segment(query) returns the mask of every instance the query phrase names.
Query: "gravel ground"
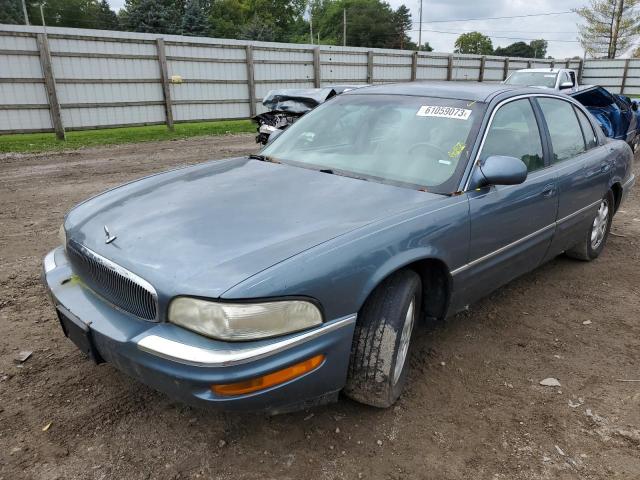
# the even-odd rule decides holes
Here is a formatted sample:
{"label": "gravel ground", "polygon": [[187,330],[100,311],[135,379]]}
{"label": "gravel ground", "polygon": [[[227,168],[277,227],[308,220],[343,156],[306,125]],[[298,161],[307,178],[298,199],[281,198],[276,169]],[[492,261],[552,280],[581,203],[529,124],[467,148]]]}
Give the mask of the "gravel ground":
{"label": "gravel ground", "polygon": [[[464,313],[442,324],[422,326],[417,335],[407,392],[393,409],[377,410],[342,398],[338,403],[309,411],[273,417],[209,412],[186,407],[126,377],[109,365],[91,365],[62,334],[39,278],[41,259],[57,243],[56,234],[64,212],[88,196],[131,179],[176,166],[255,151],[252,135],[234,135],[36,155],[2,155],[0,159],[0,479],[185,479],[189,478],[244,479],[343,479],[360,478],[383,479],[640,479],[640,197],[636,192],[614,219],[612,235],[602,257],[589,264],[560,257],[505,287]],[[33,350],[33,355],[21,366],[13,362],[20,350]],[[538,382],[545,377],[558,377],[562,387],[542,387]]]}

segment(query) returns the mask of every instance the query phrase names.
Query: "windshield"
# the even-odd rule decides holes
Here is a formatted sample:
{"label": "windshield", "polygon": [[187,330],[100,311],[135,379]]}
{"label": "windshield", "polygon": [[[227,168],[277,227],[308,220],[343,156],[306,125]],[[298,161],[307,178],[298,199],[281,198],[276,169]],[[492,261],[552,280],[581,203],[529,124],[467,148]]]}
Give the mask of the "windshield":
{"label": "windshield", "polygon": [[452,99],[389,95],[346,94],[334,98],[301,118],[262,151],[263,155],[273,160],[350,176],[387,183],[426,187],[435,192],[450,193],[457,188],[456,179],[467,163],[468,143],[484,110],[484,104]]}
{"label": "windshield", "polygon": [[554,88],[556,83],[557,73],[543,72],[515,72],[504,82],[507,84],[525,86],[536,86]]}

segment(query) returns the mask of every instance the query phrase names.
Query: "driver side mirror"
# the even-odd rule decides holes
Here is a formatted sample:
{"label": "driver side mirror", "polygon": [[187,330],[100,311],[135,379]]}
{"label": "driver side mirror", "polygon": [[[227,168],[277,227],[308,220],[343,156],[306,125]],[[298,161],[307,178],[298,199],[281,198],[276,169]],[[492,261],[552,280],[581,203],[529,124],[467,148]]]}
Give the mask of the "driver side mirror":
{"label": "driver side mirror", "polygon": [[559,87],[559,89],[569,89],[574,87],[573,83],[569,81],[565,81],[567,82],[562,82]]}
{"label": "driver side mirror", "polygon": [[631,106],[631,107],[633,111],[637,111],[638,109],[638,102],[634,101],[632,101]]}
{"label": "driver side mirror", "polygon": [[492,185],[515,185],[523,183],[527,177],[527,167],[522,160],[514,157],[493,155],[489,157],[475,170],[473,182],[474,188],[479,188]]}

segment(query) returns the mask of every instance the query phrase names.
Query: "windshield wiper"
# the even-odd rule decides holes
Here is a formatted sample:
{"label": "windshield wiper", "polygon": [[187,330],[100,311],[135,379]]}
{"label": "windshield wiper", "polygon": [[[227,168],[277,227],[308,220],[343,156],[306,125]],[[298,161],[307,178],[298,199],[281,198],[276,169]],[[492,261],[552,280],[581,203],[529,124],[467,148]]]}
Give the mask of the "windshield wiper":
{"label": "windshield wiper", "polygon": [[258,154],[251,154],[247,157],[250,159],[255,159],[261,161],[268,161],[268,159],[266,156]]}

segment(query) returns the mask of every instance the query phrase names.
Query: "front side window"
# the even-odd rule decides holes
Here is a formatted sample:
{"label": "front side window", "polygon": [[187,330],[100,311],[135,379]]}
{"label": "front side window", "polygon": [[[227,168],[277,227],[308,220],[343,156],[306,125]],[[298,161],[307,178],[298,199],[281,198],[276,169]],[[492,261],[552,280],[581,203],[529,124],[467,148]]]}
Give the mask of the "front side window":
{"label": "front side window", "polygon": [[578,155],[586,150],[585,143],[581,128],[577,117],[573,107],[569,102],[563,100],[552,98],[539,98],[538,101],[545,118],[551,139],[553,152],[552,163],[556,163],[574,157]]}
{"label": "front side window", "polygon": [[425,187],[436,193],[450,193],[455,190],[468,160],[468,146],[485,111],[484,103],[453,99],[358,93],[337,96],[304,116],[285,131],[261,152],[271,160],[314,169],[386,183]]}
{"label": "front side window", "polygon": [[522,99],[510,102],[499,108],[495,115],[485,139],[480,158],[481,162],[492,155],[509,156],[519,158],[526,164],[529,172],[544,168],[544,160],[541,139],[535,116],[529,99]]}

